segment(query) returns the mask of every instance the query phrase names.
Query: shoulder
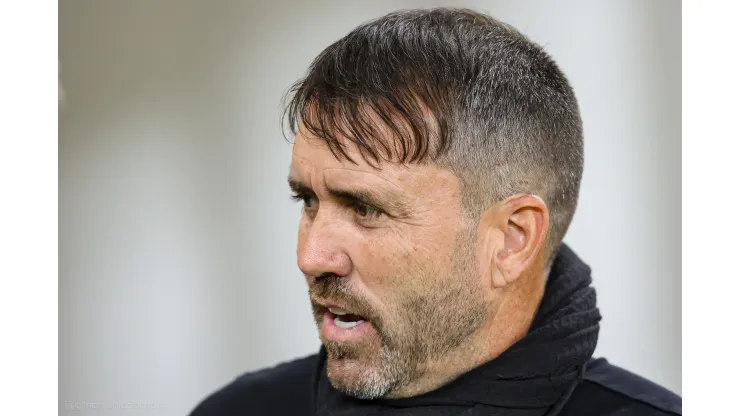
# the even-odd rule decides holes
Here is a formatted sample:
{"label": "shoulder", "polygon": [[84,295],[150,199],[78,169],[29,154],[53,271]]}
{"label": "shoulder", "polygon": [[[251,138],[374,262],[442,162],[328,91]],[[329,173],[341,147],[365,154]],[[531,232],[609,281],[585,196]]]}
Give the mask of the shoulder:
{"label": "shoulder", "polygon": [[210,395],[200,402],[192,412],[190,416],[252,414],[297,415],[303,413],[310,413],[312,396],[311,384],[317,361],[317,354],[288,362],[282,363],[276,366],[244,374],[238,377],[230,383]]}
{"label": "shoulder", "polygon": [[681,397],[662,387],[646,379],[609,363],[604,359],[597,359],[589,362],[582,382],[576,389],[563,410],[562,415],[607,415],[666,416],[681,415],[682,401]]}

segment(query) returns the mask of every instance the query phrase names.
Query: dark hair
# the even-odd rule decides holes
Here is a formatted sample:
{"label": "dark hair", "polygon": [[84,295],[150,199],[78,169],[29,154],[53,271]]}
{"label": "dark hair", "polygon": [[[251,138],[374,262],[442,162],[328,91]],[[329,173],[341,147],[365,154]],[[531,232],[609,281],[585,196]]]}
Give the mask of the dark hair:
{"label": "dark hair", "polygon": [[544,200],[550,211],[548,249],[551,260],[568,228],[576,207],[583,167],[583,147],[582,126],[576,98],[564,75],[546,52],[512,27],[489,16],[466,9],[438,8],[398,11],[363,24],[327,48],[313,61],[306,76],[291,87],[284,115],[294,136],[300,123],[312,134],[324,140],[337,158],[352,160],[345,151],[346,142],[338,140],[341,136],[355,145],[366,162],[375,166],[382,160],[397,163],[433,163],[451,170],[461,179],[462,204],[466,214],[475,219],[493,204],[515,193],[535,194]]}

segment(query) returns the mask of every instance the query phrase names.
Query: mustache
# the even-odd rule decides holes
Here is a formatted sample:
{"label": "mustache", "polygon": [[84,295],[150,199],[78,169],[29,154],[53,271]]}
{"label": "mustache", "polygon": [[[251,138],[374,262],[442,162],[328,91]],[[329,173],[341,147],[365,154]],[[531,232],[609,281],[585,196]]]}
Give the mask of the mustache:
{"label": "mustache", "polygon": [[309,297],[314,308],[319,307],[318,303],[331,303],[335,302],[350,310],[354,313],[363,317],[369,320],[373,320],[374,316],[373,308],[366,300],[359,296],[355,295],[348,278],[327,274],[313,278],[309,286]]}

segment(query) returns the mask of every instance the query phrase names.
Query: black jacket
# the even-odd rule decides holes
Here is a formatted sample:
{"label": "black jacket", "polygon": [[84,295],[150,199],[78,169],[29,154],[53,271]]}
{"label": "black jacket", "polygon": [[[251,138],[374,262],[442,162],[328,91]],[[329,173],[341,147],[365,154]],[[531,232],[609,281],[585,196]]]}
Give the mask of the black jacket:
{"label": "black jacket", "polygon": [[318,354],[241,376],[204,400],[196,407],[190,416],[251,415],[326,415],[349,416],[372,415],[424,415],[432,416],[461,415],[522,416],[681,415],[681,398],[667,390],[636,375],[612,365],[603,359],[591,359],[598,336],[600,316],[591,282],[590,269],[564,244],[560,250],[551,270],[542,303],[527,335],[498,357],[476,368],[437,390],[413,398],[394,400],[358,400],[345,396],[332,387],[326,376],[326,351],[322,348]]}

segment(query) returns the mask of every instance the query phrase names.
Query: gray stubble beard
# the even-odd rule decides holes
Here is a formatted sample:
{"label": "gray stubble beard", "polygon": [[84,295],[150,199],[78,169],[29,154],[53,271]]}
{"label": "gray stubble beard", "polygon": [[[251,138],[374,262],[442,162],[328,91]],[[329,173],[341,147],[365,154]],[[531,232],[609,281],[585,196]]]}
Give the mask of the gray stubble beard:
{"label": "gray stubble beard", "polygon": [[476,270],[471,260],[475,259],[470,240],[460,242],[456,250],[453,270],[462,280],[431,278],[432,286],[423,294],[414,294],[400,300],[401,310],[406,312],[400,333],[392,334],[381,321],[376,328],[380,336],[380,347],[375,357],[361,357],[363,351],[357,351],[354,347],[331,342],[325,343],[329,360],[354,359],[361,361],[369,358],[375,362],[360,362],[361,373],[354,377],[354,383],[342,383],[338,380],[331,380],[334,387],[350,396],[361,399],[376,399],[386,397],[420,379],[425,374],[425,364],[443,358],[453,350],[462,345],[483,325],[489,310],[484,300],[480,284],[475,280]]}

